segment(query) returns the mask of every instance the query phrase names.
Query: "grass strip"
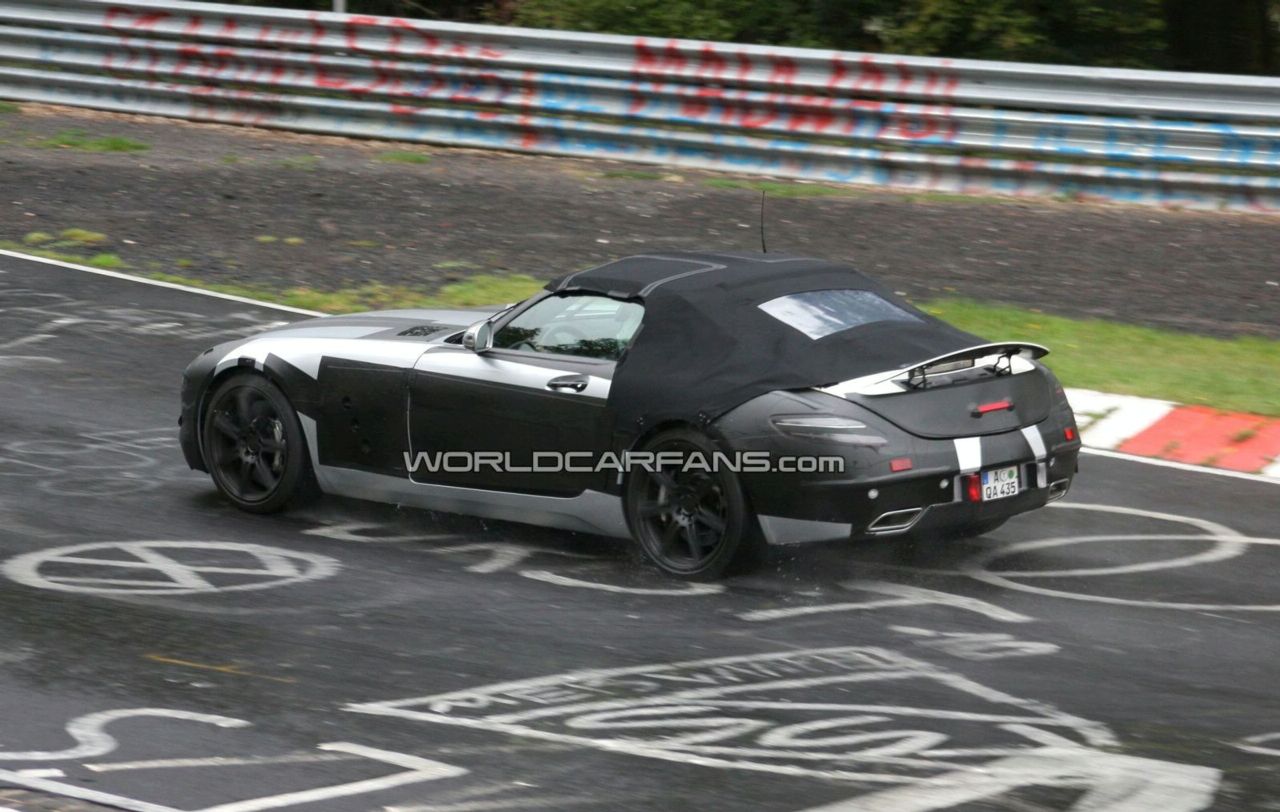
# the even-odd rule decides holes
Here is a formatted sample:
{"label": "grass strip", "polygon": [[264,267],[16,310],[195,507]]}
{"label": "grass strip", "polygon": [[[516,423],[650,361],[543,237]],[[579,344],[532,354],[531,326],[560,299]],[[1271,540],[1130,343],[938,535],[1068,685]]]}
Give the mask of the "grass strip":
{"label": "grass strip", "polygon": [[[951,298],[923,302],[921,308],[965,330],[991,340],[1028,340],[1050,347],[1049,365],[1066,386],[1169,400],[1267,416],[1280,416],[1280,341],[1259,337],[1224,339],[1095,319],[1078,319],[1046,314],[1033,309]],[[378,309],[475,307],[519,301],[541,290],[543,283],[527,275],[479,274],[433,291],[374,282],[337,290],[318,290],[306,287],[277,289],[256,285],[218,283],[166,273],[150,273],[150,278],[327,313],[347,313]],[[86,259],[35,250],[14,244],[12,248],[105,267],[119,267],[113,254]]]}
{"label": "grass strip", "polygon": [[1257,337],[1224,339],[1095,319],[1073,319],[1012,306],[987,304],[965,299],[943,299],[923,303],[923,309],[961,328],[992,340],[1021,339],[1045,345],[1053,352],[1046,361],[1066,386],[1161,399],[1270,416],[1280,416],[1280,341]]}

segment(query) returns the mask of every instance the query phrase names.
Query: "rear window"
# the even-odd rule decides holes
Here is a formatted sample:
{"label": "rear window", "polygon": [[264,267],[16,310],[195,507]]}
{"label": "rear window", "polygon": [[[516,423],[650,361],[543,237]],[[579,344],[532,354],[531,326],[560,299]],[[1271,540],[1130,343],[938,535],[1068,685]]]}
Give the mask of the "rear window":
{"label": "rear window", "polygon": [[919,318],[869,290],[833,289],[792,294],[776,298],[759,305],[760,309],[787,325],[796,329],[815,340],[851,328],[886,321],[921,322]]}

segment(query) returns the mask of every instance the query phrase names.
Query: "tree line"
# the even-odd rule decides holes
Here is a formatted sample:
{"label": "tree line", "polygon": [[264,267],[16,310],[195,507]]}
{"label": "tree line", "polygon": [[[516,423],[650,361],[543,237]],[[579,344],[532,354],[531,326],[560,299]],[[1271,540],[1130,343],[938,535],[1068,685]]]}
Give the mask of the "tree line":
{"label": "tree line", "polygon": [[[965,58],[1253,74],[1280,74],[1280,0],[347,0],[350,12],[598,32]],[[331,0],[231,0],[240,4],[325,10],[331,8]]]}

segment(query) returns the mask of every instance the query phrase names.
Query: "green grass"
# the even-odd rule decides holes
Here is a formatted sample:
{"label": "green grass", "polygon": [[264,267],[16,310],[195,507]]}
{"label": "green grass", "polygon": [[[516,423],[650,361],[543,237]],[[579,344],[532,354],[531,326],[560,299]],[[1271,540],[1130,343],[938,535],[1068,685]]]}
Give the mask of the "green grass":
{"label": "green grass", "polygon": [[94,267],[111,270],[117,270],[130,267],[119,255],[109,253],[100,253],[88,257],[78,254],[65,253],[61,251],[35,247],[30,243],[0,240],[0,249],[9,250],[75,264],[88,265]]}
{"label": "green grass", "polygon": [[0,114],[16,114],[21,112],[20,106],[14,103],[5,101],[0,101]]}
{"label": "green grass", "polygon": [[1046,361],[1066,386],[1143,396],[1280,417],[1280,341],[1254,337],[1221,339],[1092,319],[1070,319],[1009,306],[989,305],[959,298],[926,302],[923,309],[957,326],[992,340],[1019,339],[1043,344],[1053,351]]}
{"label": "green grass", "polygon": [[[102,233],[79,228],[69,228],[60,232],[59,235],[63,240],[80,245],[98,245],[108,241],[107,235]],[[27,237],[31,237],[30,233]]]}
{"label": "green grass", "polygon": [[36,231],[28,233],[24,236],[22,242],[29,246],[36,246],[51,242],[55,240],[55,236],[46,232]]}
{"label": "green grass", "polygon": [[[1026,340],[1046,345],[1053,351],[1047,362],[1066,386],[1149,397],[1280,417],[1280,383],[1275,374],[1280,368],[1280,341],[1254,337],[1222,339],[1100,320],[1066,318],[1019,307],[985,304],[963,299],[942,299],[922,303],[923,309],[965,330],[992,340]],[[279,290],[257,285],[215,283],[167,273],[153,272],[151,278],[328,313],[348,313],[366,310],[425,307],[473,307],[519,301],[537,292],[543,284],[529,275],[476,275],[433,291],[413,287],[372,283],[336,290],[323,291],[301,286]],[[118,255],[103,253],[88,258],[33,247],[30,243],[0,242],[0,247],[112,270],[129,267]]]}
{"label": "green grass", "polygon": [[767,196],[785,198],[837,197],[854,197],[876,194],[890,195],[919,203],[990,203],[1005,204],[1015,202],[1013,198],[990,195],[924,191],[913,192],[908,190],[890,188],[870,189],[863,187],[819,184],[783,181],[760,181],[725,178],[708,178],[703,181],[704,185],[712,188],[733,189],[744,189],[767,192]]}
{"label": "green grass", "polygon": [[386,151],[376,155],[376,160],[380,162],[411,164],[425,164],[431,162],[431,157],[423,153],[411,151]]}
{"label": "green grass", "polygon": [[623,179],[628,180],[651,181],[661,180],[668,175],[662,172],[638,170],[609,170],[601,173],[601,177],[608,179]]}
{"label": "green grass", "polygon": [[68,130],[38,142],[38,146],[46,148],[60,148],[99,153],[120,152],[136,152],[150,149],[149,145],[123,137],[115,136],[96,137],[79,130]]}
{"label": "green grass", "polygon": [[115,270],[127,268],[128,264],[123,259],[117,255],[112,253],[99,253],[83,261],[83,263],[90,266],[104,269]]}
{"label": "green grass", "polygon": [[745,189],[765,192],[770,196],[796,198],[831,196],[857,196],[864,191],[851,187],[831,186],[818,184],[796,183],[777,181],[754,181],[720,178],[704,179],[704,185],[714,188],[733,189]]}
{"label": "green grass", "polygon": [[354,287],[330,291],[322,291],[304,287],[295,287],[282,290],[253,285],[214,283],[166,273],[149,273],[150,278],[181,284],[328,313],[349,313],[367,310],[430,307],[471,307],[504,303],[522,300],[542,288],[543,283],[526,275],[479,275],[457,283],[446,285],[435,292],[410,287],[370,283]]}
{"label": "green grass", "polygon": [[527,298],[543,288],[544,283],[530,276],[522,274],[506,275],[490,275],[486,274],[473,276],[461,281],[443,286],[435,296],[443,306],[456,307],[470,307],[517,302]]}
{"label": "green grass", "polygon": [[309,155],[303,155],[282,159],[277,164],[282,168],[300,171],[314,171],[319,168],[322,162],[321,156]]}

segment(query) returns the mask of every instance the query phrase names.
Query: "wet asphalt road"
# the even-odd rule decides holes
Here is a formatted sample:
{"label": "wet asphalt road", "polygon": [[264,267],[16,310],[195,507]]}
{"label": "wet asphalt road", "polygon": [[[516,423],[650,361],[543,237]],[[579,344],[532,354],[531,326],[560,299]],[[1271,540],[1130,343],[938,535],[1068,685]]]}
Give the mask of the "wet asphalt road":
{"label": "wet asphalt road", "polygon": [[1062,504],[1015,520],[989,537],[959,544],[822,545],[777,551],[764,572],[709,588],[665,580],[633,564],[621,542],[338,499],[272,518],[240,514],[220,501],[206,477],[186,470],[175,440],[179,370],[203,348],[292,314],[0,256],[0,806],[18,809],[337,810],[800,810],[1067,809],[1113,810],[1280,809],[1280,641],[1280,486],[1087,455],[1076,487]]}

